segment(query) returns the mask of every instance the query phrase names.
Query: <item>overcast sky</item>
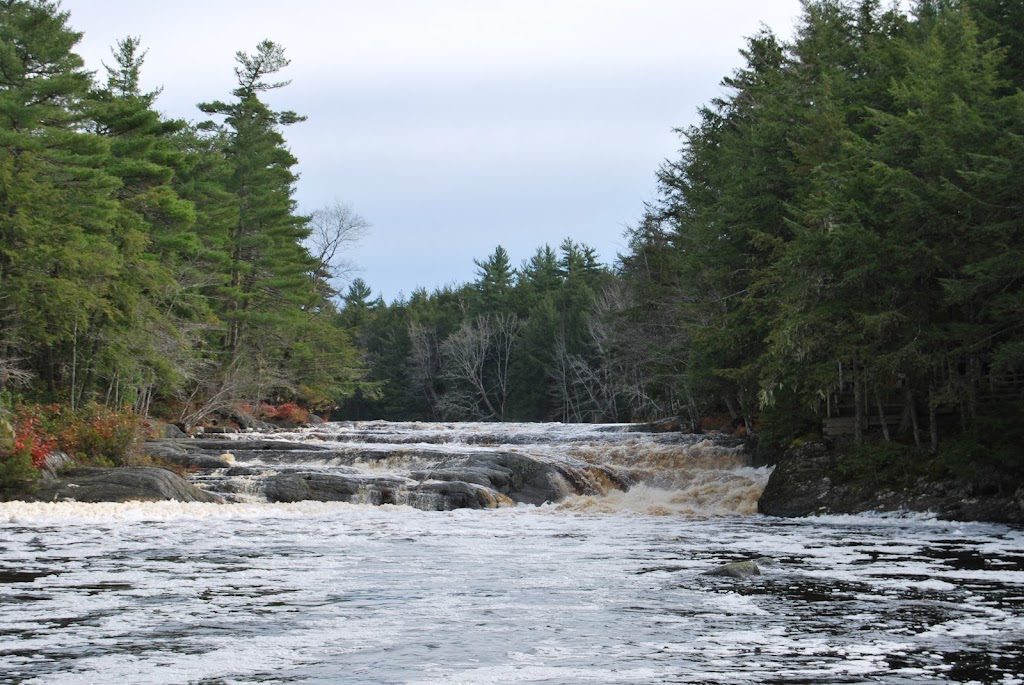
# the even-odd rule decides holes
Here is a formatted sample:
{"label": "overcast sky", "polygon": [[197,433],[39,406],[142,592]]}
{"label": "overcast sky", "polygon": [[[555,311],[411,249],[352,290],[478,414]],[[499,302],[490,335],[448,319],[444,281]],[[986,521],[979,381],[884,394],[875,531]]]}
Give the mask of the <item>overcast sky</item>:
{"label": "overcast sky", "polygon": [[788,39],[801,9],[799,0],[340,0],[182,0],[172,3],[131,0],[62,0],[72,27],[85,33],[78,50],[91,70],[112,63],[109,47],[124,36],[139,36],[148,52],[143,71],[143,88],[164,88],[156,107],[169,116],[201,121],[197,103],[231,97],[235,51],[251,52],[266,37],[284,46],[292,63],[283,75],[293,83],[267,97],[275,108],[293,110],[310,118],[285,130],[288,144],[300,162],[296,200],[307,213],[338,200],[349,204],[373,226],[351,256],[372,289],[389,301],[422,285],[428,289],[474,279],[474,258],[483,259],[500,243],[518,264],[545,242],[557,246],[566,236],[594,247],[606,264],[624,249],[623,233],[655,195],[655,173],[662,160],[675,157],[680,142],[672,129],[694,123],[696,108],[721,93],[720,80],[743,62],[737,51],[763,24]]}

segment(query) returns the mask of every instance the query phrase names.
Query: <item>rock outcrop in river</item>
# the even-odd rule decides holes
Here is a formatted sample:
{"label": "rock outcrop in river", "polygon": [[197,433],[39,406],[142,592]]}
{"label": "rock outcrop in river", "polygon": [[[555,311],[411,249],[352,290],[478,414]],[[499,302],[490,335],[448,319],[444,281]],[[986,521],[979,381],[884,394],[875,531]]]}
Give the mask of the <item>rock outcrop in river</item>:
{"label": "rock outcrop in river", "polygon": [[912,476],[883,478],[869,474],[851,475],[851,469],[842,468],[846,455],[822,442],[810,442],[790,449],[780,459],[765,488],[758,503],[758,512],[772,516],[795,517],[823,514],[848,514],[868,512],[913,512],[930,513],[947,520],[982,521],[1024,524],[1024,487],[1007,486],[996,478],[956,480]]}
{"label": "rock outcrop in river", "polygon": [[196,487],[174,473],[165,469],[144,467],[124,467],[120,468],[74,468],[62,472],[59,477],[44,479],[31,498],[41,501],[114,502],[176,500],[183,502],[221,502],[221,498]]}
{"label": "rock outcrop in river", "polygon": [[661,512],[751,513],[768,471],[748,468],[740,444],[681,433],[656,434],[627,425],[503,424],[450,424],[360,422],[329,424],[292,432],[229,434],[217,438],[157,440],[147,444],[147,452],[190,469],[190,481],[230,502],[336,501],[372,505],[404,505],[426,510],[474,509],[562,502],[578,496],[602,500],[612,494],[635,490],[637,506]]}

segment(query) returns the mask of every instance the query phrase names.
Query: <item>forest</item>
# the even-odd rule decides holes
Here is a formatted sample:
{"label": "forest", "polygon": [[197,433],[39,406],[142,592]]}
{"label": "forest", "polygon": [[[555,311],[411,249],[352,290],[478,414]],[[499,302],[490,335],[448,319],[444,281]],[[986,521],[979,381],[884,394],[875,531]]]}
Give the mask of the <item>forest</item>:
{"label": "forest", "polygon": [[111,65],[92,73],[77,54],[73,18],[49,0],[0,1],[0,424],[7,425],[8,456],[17,453],[19,410],[31,404],[56,404],[73,413],[96,407],[193,426],[240,419],[254,407],[292,405],[335,419],[626,422],[678,417],[686,429],[727,428],[777,447],[820,433],[829,420],[842,420],[852,441],[883,440],[969,460],[1019,464],[1024,398],[1024,9],[1018,0],[915,0],[908,12],[870,0],[806,0],[793,37],[784,40],[766,29],[746,40],[742,66],[722,79],[723,96],[702,106],[692,124],[679,130],[680,152],[652,172],[658,195],[627,234],[628,249],[606,265],[586,243],[559,236],[516,266],[502,246],[476,261],[476,280],[383,301],[362,278],[342,283],[346,249],[367,225],[349,206],[335,205],[302,215],[293,198],[298,179],[284,133],[302,114],[271,109],[261,98],[287,84],[285,48],[268,40],[236,56],[237,87],[224,100],[199,104],[204,121],[167,120],[155,107],[159,93],[139,90],[145,54],[139,37],[113,45]]}

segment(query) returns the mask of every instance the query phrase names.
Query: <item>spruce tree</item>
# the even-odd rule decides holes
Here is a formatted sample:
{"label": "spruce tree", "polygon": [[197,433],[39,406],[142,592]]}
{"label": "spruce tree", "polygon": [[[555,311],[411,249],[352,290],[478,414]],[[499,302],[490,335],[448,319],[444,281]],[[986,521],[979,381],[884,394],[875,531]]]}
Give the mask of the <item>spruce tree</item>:
{"label": "spruce tree", "polygon": [[233,92],[235,99],[228,103],[218,101],[200,104],[202,112],[225,117],[215,139],[231,173],[225,182],[235,215],[223,245],[227,257],[227,281],[220,293],[219,314],[224,323],[223,347],[229,364],[254,354],[273,366],[287,354],[296,324],[317,301],[310,276],[317,265],[301,243],[308,237],[307,218],[298,214],[293,196],[297,176],[292,169],[298,162],[287,148],[280,128],[305,120],[293,112],[271,110],[260,98],[261,94],[288,84],[267,80],[288,65],[282,46],[263,40],[252,54],[236,53],[238,86]]}

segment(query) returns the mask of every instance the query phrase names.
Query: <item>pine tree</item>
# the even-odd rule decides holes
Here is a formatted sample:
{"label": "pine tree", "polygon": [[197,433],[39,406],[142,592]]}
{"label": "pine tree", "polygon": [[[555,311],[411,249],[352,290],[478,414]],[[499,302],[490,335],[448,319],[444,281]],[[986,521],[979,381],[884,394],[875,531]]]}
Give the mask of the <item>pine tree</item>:
{"label": "pine tree", "polygon": [[227,282],[220,294],[219,314],[226,325],[222,343],[230,364],[241,358],[245,350],[270,357],[264,361],[273,365],[286,353],[292,331],[307,309],[315,305],[317,300],[310,276],[317,266],[301,243],[308,237],[307,218],[297,214],[293,194],[297,178],[292,169],[298,162],[287,148],[279,128],[305,120],[291,111],[274,112],[259,98],[262,93],[285,86],[288,82],[270,82],[266,80],[288,65],[283,48],[270,41],[262,41],[253,54],[236,53],[238,86],[233,92],[235,101],[200,104],[202,112],[225,117],[216,140],[231,172],[225,183],[236,213],[225,240],[228,267]]}
{"label": "pine tree", "polygon": [[159,383],[167,391],[186,379],[194,362],[195,336],[188,335],[190,321],[201,319],[209,309],[203,299],[180,297],[185,281],[192,280],[188,271],[203,247],[193,228],[195,213],[192,203],[180,198],[172,184],[176,173],[186,162],[176,138],[187,126],[182,121],[165,121],[153,107],[159,91],[142,93],[139,82],[144,56],[137,37],[120,40],[112,50],[115,66],[106,66],[107,81],[91,91],[89,103],[90,128],[109,141],[111,153],[106,162],[107,172],[120,180],[117,196],[119,207],[115,223],[121,261],[119,274],[112,281],[111,295],[118,313],[96,357],[83,360],[87,375],[103,379],[114,401],[133,400],[142,409]]}
{"label": "pine tree", "polygon": [[474,260],[477,270],[476,288],[477,292],[477,311],[484,314],[497,313],[505,313],[511,310],[512,306],[511,295],[514,275],[509,256],[506,250],[499,244],[493,254],[483,261]]}
{"label": "pine tree", "polygon": [[123,243],[115,225],[119,180],[104,170],[110,149],[105,139],[83,130],[84,102],[92,81],[79,56],[72,51],[82,35],[67,27],[68,15],[55,3],[38,0],[8,0],[0,5],[0,360],[19,359],[36,370],[51,393],[73,399],[79,383],[79,353],[91,353],[103,343],[102,329],[118,317],[111,282],[119,276]]}

